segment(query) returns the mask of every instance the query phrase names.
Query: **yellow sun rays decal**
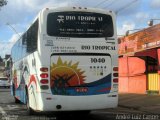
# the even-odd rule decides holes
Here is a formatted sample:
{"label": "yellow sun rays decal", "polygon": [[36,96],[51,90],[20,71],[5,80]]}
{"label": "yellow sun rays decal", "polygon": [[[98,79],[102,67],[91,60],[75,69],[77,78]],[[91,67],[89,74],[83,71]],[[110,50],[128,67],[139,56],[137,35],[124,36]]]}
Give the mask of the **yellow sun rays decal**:
{"label": "yellow sun rays decal", "polygon": [[65,88],[71,86],[77,86],[83,84],[84,84],[85,79],[84,72],[86,71],[82,71],[79,67],[78,69],[79,62],[75,63],[72,63],[72,61],[65,61],[63,62],[60,56],[57,61],[57,63],[52,63],[51,68],[51,87],[58,88]]}

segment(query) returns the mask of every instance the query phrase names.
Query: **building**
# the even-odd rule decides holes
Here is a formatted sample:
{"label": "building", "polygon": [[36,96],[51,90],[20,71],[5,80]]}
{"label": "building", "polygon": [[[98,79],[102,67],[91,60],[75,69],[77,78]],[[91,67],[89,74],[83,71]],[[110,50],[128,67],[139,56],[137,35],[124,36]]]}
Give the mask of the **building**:
{"label": "building", "polygon": [[152,26],[134,33],[127,36],[126,36],[119,38],[119,92],[136,93],[142,93],[153,92],[160,93],[160,23],[156,25]]}

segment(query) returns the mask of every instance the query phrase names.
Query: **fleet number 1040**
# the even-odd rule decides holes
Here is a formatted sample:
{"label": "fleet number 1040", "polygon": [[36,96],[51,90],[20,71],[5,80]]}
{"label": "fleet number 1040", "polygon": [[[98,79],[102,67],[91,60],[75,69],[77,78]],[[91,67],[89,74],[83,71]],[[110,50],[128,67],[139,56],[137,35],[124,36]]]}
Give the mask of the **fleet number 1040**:
{"label": "fleet number 1040", "polygon": [[105,63],[105,58],[91,58],[91,63]]}

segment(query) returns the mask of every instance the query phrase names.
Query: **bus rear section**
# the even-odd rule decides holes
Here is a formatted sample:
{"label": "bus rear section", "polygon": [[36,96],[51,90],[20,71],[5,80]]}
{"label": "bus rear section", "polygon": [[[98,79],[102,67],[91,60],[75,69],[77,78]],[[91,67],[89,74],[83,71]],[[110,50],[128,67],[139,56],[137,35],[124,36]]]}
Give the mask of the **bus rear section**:
{"label": "bus rear section", "polygon": [[43,63],[48,66],[50,66],[49,84],[50,88],[50,94],[41,93],[45,96],[42,98],[43,104],[43,108],[39,108],[45,111],[70,111],[87,110],[91,110],[117,107],[118,101],[118,67],[117,45],[115,24],[115,20],[114,16],[111,11],[106,11],[94,9],[83,9],[73,8],[51,10],[47,9],[44,13],[46,17],[44,21],[48,23],[42,27],[46,28],[46,34],[44,34],[42,42],[43,46],[42,55],[49,59],[43,60]]}
{"label": "bus rear section", "polygon": [[[113,93],[111,93],[113,79],[112,81],[112,60],[110,54],[100,53],[53,53],[51,56],[50,80],[51,95],[52,94],[56,99],[52,102],[54,103],[57,110],[67,111],[70,110],[91,110],[96,109],[111,108],[116,107],[117,103],[117,94]],[[101,64],[98,63],[100,62]]]}

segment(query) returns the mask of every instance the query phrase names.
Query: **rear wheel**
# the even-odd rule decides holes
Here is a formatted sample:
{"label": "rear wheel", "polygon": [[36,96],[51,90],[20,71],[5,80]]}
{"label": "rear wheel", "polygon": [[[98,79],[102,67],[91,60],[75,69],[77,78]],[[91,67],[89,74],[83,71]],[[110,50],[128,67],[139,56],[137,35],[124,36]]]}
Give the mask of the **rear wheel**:
{"label": "rear wheel", "polygon": [[20,103],[20,100],[15,97],[15,103]]}
{"label": "rear wheel", "polygon": [[34,115],[35,113],[35,112],[30,106],[29,101],[29,97],[27,89],[26,92],[26,103],[27,111],[28,115]]}

